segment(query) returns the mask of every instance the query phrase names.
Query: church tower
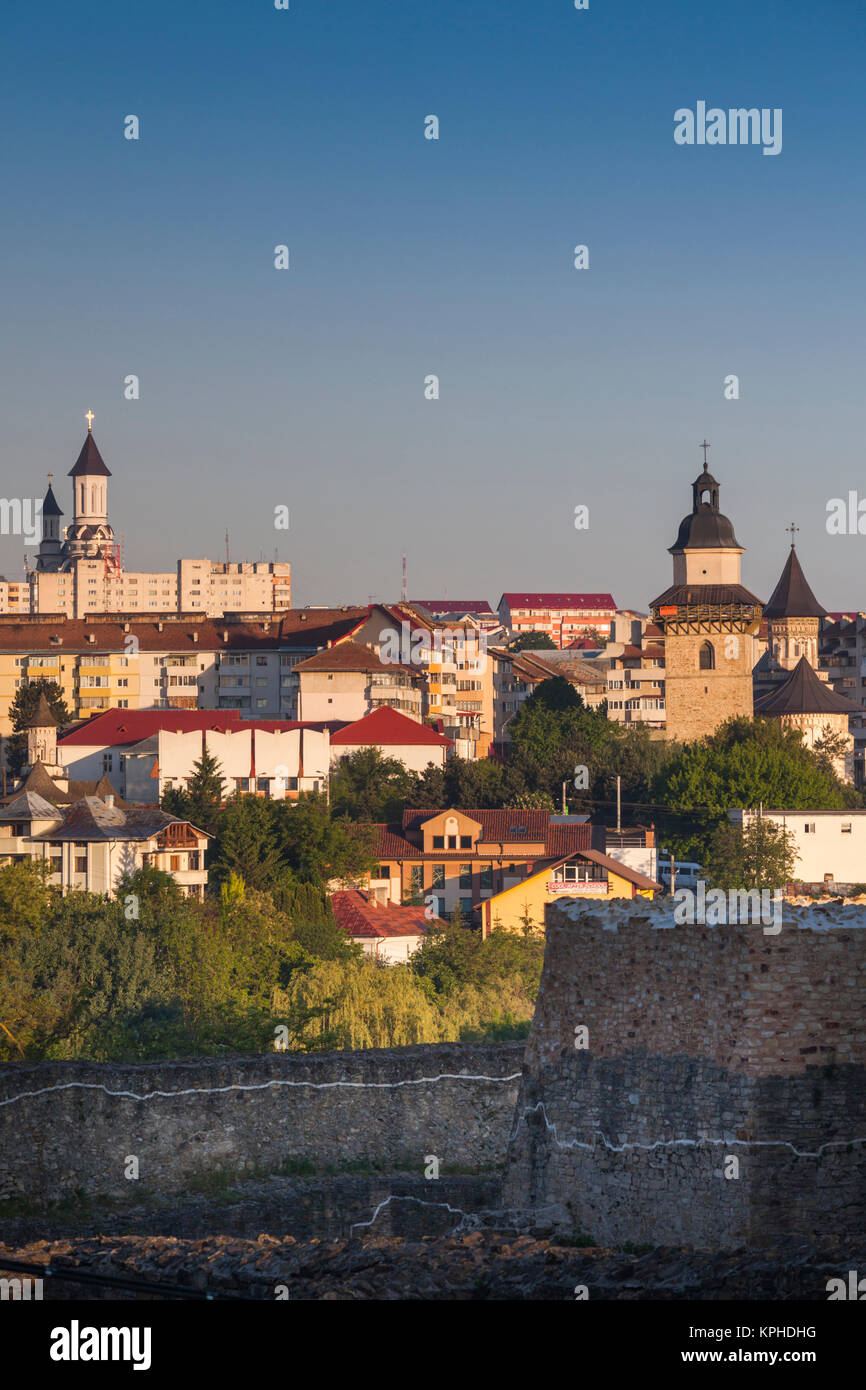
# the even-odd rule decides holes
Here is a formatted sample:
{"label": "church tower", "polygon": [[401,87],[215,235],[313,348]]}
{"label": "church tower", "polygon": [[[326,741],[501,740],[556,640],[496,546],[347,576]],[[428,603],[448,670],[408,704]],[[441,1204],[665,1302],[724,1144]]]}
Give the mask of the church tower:
{"label": "church tower", "polygon": [[114,533],[107,520],[107,480],[111,475],[100,454],[92,433],[92,413],[89,417],[88,432],[78,458],[69,475],[73,480],[73,521],[67,532],[64,550],[66,559],[91,558],[114,554],[115,549]]}
{"label": "church tower", "polygon": [[816,599],[807,582],[796,553],[793,537],[794,527],[792,522],[792,536],[790,552],[778,583],[763,612],[768,624],[768,654],[773,666],[790,673],[796,668],[801,657],[805,657],[814,670],[818,671],[818,643],[820,620],[828,615]]}
{"label": "church tower", "polygon": [[730,716],[753,716],[752,670],[756,660],[756,641],[761,619],[761,601],[741,584],[740,563],[744,548],[737,542],[731,521],[720,511],[720,485],[708,471],[705,441],[703,471],[693,483],[692,512],[682,520],[675,543],[669,551],[673,558],[673,584],[651,603],[653,620],[664,632],[666,733],[669,739],[690,740],[709,735]]}
{"label": "church tower", "polygon": [[55,571],[60,568],[62,557],[62,549],[60,529],[60,519],[63,513],[57,502],[52,486],[53,474],[49,473],[48,478],[49,485],[42,505],[42,535],[37,556],[36,567],[38,571]]}

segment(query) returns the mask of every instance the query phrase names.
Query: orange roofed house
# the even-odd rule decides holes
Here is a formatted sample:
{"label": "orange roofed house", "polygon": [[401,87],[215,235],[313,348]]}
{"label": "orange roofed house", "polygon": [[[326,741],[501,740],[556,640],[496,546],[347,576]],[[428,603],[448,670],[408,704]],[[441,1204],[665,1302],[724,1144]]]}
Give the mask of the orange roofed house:
{"label": "orange roofed house", "polygon": [[651,895],[658,890],[657,882],[607,854],[605,827],[593,827],[580,817],[557,816],[543,810],[448,810],[404,810],[401,824],[376,826],[375,852],[379,861],[370,876],[369,889],[384,901],[424,903],[438,915],[448,917],[459,910],[467,924],[481,925],[485,937],[495,925],[521,930],[529,918],[536,929],[543,926],[545,904],[566,895],[602,899]]}
{"label": "orange roofed house", "polygon": [[433,924],[425,916],[424,907],[398,906],[384,901],[384,895],[358,890],[348,890],[331,893],[331,904],[337,925],[360,946],[365,953],[384,963],[393,964],[405,962],[421,946],[426,931]]}

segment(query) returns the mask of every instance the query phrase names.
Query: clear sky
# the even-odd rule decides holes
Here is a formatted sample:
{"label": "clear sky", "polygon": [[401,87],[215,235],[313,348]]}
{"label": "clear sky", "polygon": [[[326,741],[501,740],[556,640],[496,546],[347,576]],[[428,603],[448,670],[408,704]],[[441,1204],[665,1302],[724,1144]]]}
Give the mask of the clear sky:
{"label": "clear sky", "polygon": [[[70,521],[69,472],[94,410],[94,434],[110,470],[109,511],[129,568],[171,568],[179,555],[223,556],[227,525],[233,558],[291,559],[296,603],[351,603],[399,595],[401,551],[408,551],[410,595],[498,599],[504,589],[610,590],[620,605],[642,607],[670,582],[671,546],[708,438],[710,466],[744,547],[743,581],[766,600],[784,563],[792,518],[806,575],[827,608],[866,607],[866,536],[827,535],[827,500],[866,488],[864,465],[864,77],[866,10],[861,0],[594,1],[582,12],[569,0],[295,0],[282,12],[269,0],[149,0],[134,4],[43,2],[5,7],[0,51],[3,496],[40,496],[49,468]],[[757,146],[676,146],[673,112],[697,105],[783,109],[783,152],[770,158]],[[22,576],[23,542],[0,536],[0,569]],[[274,507],[290,507],[291,531],[274,530]],[[124,401],[124,377],[139,375],[141,399]],[[589,245],[590,269],[573,269],[575,244]],[[126,115],[140,117],[140,140],[123,139]],[[724,378],[739,375],[740,400],[724,400]],[[274,269],[274,246],[289,245],[290,269]],[[589,506],[589,530],[574,529],[574,506]],[[439,375],[440,400],[424,400],[427,375]],[[439,117],[440,140],[424,139],[424,117]]]}

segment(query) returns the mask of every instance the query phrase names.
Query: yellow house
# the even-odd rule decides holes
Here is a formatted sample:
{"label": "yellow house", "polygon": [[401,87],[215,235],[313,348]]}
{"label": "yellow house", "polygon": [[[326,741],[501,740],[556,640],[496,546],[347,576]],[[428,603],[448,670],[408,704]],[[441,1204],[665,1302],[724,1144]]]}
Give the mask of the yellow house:
{"label": "yellow house", "polygon": [[544,932],[546,905],[568,897],[599,901],[639,896],[651,899],[660,888],[659,883],[597,850],[583,850],[575,854],[545,864],[520,882],[504,888],[480,904],[482,937],[486,938],[495,927],[511,930]]}

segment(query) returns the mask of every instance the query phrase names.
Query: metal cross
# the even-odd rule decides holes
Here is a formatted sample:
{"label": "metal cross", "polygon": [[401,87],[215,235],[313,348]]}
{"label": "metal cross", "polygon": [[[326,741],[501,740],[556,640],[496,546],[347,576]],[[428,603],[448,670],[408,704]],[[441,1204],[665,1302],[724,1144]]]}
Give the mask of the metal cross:
{"label": "metal cross", "polygon": [[787,532],[791,532],[791,548],[793,549],[795,545],[794,534],[799,531],[800,528],[795,525],[792,520],[791,525],[787,528],[785,528]]}
{"label": "metal cross", "polygon": [[705,439],[700,446],[704,452],[704,469],[707,470],[707,450],[710,446]]}
{"label": "metal cross", "polygon": [[88,422],[88,427],[90,433],[92,430],[92,422],[95,417],[93,412],[90,410],[86,413],[85,417]]}

